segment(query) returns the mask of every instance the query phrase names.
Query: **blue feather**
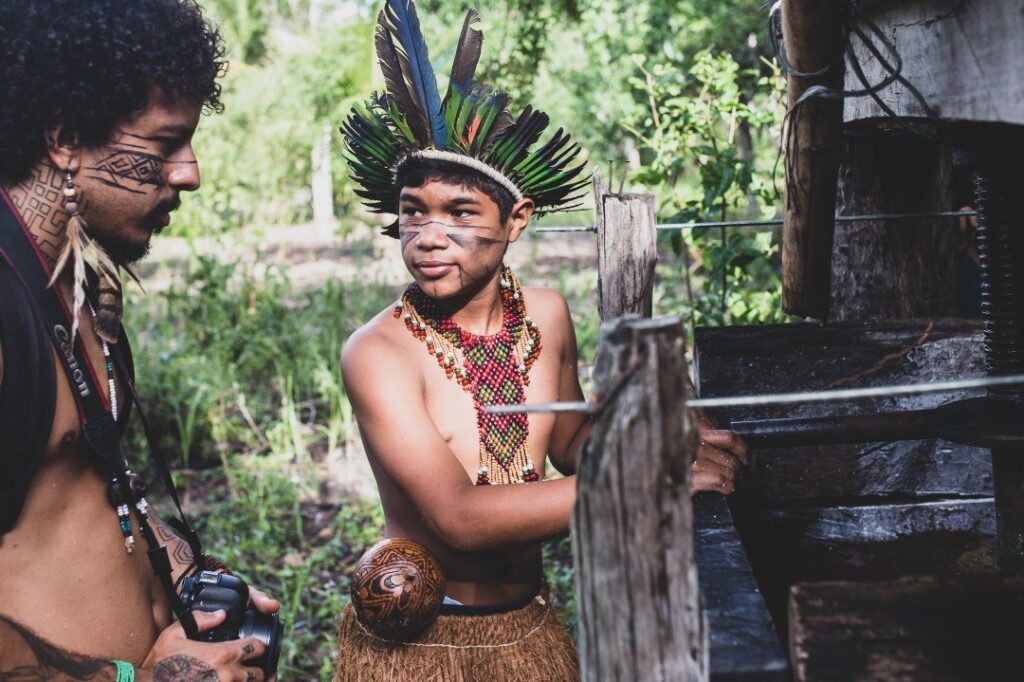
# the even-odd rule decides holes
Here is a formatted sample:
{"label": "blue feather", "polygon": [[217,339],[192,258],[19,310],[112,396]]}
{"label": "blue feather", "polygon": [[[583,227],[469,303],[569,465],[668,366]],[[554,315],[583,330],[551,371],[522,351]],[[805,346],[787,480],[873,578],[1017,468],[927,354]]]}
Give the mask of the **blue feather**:
{"label": "blue feather", "polygon": [[439,149],[447,148],[448,134],[445,117],[442,110],[436,77],[429,61],[428,51],[422,35],[417,14],[413,0],[387,0],[387,5],[394,32],[410,66],[410,78],[417,98],[423,107],[426,118],[427,128],[431,133],[433,145]]}

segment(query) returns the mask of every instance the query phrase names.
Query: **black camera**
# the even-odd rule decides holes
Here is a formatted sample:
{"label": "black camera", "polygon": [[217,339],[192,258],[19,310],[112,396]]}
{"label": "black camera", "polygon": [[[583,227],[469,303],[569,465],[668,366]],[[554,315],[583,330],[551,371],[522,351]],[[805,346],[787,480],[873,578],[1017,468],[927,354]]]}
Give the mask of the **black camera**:
{"label": "black camera", "polygon": [[213,629],[198,633],[196,640],[212,642],[222,642],[253,637],[265,644],[265,652],[261,657],[248,662],[262,669],[267,679],[276,673],[281,649],[283,628],[277,613],[263,614],[248,606],[249,590],[245,582],[235,576],[211,571],[203,571],[196,575],[185,578],[180,598],[183,604],[191,611],[212,612],[223,609],[226,614],[225,621]]}

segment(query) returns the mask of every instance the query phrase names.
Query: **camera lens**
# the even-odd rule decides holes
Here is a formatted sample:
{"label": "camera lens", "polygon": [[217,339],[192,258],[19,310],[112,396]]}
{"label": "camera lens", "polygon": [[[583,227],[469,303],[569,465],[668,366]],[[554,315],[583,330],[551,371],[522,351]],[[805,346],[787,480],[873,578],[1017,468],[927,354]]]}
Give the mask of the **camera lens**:
{"label": "camera lens", "polygon": [[246,611],[245,621],[239,632],[239,638],[243,639],[251,637],[255,638],[265,645],[265,652],[256,662],[263,670],[267,678],[276,673],[281,650],[283,629],[278,613],[266,615],[251,608]]}

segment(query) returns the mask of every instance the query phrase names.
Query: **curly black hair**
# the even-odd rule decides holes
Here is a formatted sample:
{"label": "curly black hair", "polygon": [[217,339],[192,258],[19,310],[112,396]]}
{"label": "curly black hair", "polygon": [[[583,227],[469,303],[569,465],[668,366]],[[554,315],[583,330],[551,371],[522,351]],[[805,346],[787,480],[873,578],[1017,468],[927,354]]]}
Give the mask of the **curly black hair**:
{"label": "curly black hair", "polygon": [[221,34],[206,20],[196,0],[1,0],[0,5],[0,184],[11,185],[23,181],[46,152],[44,133],[58,123],[88,147],[108,142],[117,124],[146,107],[155,88],[173,99],[186,98],[201,102],[206,111],[222,111],[220,77],[227,68]]}

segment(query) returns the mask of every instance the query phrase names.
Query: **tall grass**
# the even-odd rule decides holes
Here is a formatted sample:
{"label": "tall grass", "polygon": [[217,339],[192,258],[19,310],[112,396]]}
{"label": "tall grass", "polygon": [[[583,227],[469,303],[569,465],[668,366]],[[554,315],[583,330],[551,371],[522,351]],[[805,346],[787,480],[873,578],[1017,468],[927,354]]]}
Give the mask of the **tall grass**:
{"label": "tall grass", "polygon": [[327,282],[316,291],[295,291],[282,269],[273,266],[257,277],[252,268],[221,262],[212,256],[199,255],[189,261],[180,281],[163,291],[129,302],[127,323],[133,334],[138,383],[149,400],[150,417],[159,436],[159,446],[169,460],[184,468],[204,468],[221,462],[232,453],[320,458],[354,437],[354,420],[340,380],[339,357],[347,335],[394,299],[398,291],[380,284]]}

